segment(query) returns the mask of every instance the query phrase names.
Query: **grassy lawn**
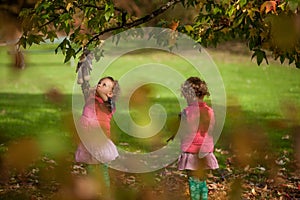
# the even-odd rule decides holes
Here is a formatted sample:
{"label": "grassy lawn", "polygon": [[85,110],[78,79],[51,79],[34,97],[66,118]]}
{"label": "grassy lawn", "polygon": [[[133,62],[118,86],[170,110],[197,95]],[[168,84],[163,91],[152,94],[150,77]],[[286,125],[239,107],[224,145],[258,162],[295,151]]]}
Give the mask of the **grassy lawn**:
{"label": "grassy lawn", "polygon": [[[207,50],[218,67],[223,79],[227,97],[227,113],[223,131],[216,145],[216,153],[222,169],[227,169],[230,164],[239,169],[247,167],[265,167],[272,174],[274,165],[280,169],[284,168],[291,172],[295,171],[294,158],[294,138],[298,137],[297,127],[300,119],[300,71],[292,67],[282,66],[275,62],[267,65],[258,66],[250,60],[251,56],[228,53],[214,49]],[[19,159],[24,155],[22,150],[11,150],[15,143],[23,145],[24,149],[29,148],[30,140],[37,146],[38,154],[50,159],[67,158],[68,162],[72,163],[76,137],[72,119],[72,92],[76,80],[75,67],[70,63],[63,64],[63,55],[54,55],[53,46],[44,46],[34,47],[25,52],[27,67],[22,70],[15,70],[10,65],[11,59],[5,48],[1,47],[0,54],[0,151],[3,156],[3,167],[6,160],[6,154],[16,156],[12,158]],[[165,140],[173,133],[170,128],[174,119],[180,111],[179,103],[173,94],[164,87],[152,85],[151,92],[147,95],[150,104],[159,103],[163,105],[168,113],[167,126],[155,137],[148,139],[136,139],[129,136],[113,125],[113,140],[125,150],[146,152],[165,145]],[[169,58],[163,55],[149,54],[133,54],[116,61],[104,74],[118,78],[132,66],[138,65],[142,62],[151,62],[159,57],[161,63],[167,63],[186,77],[196,74],[187,67],[184,61]],[[137,123],[149,123],[148,106],[136,107],[132,106],[131,115]],[[98,68],[102,64],[94,64]],[[282,165],[273,164],[283,162]]]}

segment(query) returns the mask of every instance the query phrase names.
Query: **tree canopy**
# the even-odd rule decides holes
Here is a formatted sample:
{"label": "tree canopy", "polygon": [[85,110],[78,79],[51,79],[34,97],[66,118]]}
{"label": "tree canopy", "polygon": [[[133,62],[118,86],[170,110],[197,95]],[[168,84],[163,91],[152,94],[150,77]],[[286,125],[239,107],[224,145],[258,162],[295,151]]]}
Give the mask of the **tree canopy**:
{"label": "tree canopy", "polygon": [[[242,39],[253,53],[252,57],[257,60],[258,66],[264,61],[269,62],[265,53],[270,52],[273,58],[283,63],[286,61],[300,69],[300,16],[299,12],[300,0],[276,0],[272,1],[258,0],[240,0],[236,1],[230,0],[157,0],[153,1],[147,0],[128,0],[124,1],[118,0],[78,0],[74,1],[68,0],[39,0],[34,7],[22,9],[19,15],[22,19],[22,35],[19,41],[19,45],[25,48],[33,44],[39,44],[48,39],[52,41],[60,37],[64,38],[55,50],[64,52],[66,62],[86,48],[90,49],[95,48],[108,36],[116,34],[134,27],[145,26],[152,26],[168,28],[188,35],[204,47],[215,46],[224,41],[235,39]],[[175,41],[169,40],[168,43]]]}

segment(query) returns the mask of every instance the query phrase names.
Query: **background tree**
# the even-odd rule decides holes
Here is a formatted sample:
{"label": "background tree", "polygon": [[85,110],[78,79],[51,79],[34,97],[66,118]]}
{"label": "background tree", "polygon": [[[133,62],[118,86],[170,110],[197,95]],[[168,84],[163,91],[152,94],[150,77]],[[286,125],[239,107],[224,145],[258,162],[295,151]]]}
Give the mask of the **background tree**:
{"label": "background tree", "polygon": [[[236,1],[230,0],[157,0],[153,1],[147,0],[136,0],[117,1],[105,0],[98,1],[92,0],[79,0],[75,1],[63,0],[42,0],[37,2],[33,8],[24,8],[20,14],[22,18],[22,28],[23,34],[18,43],[25,48],[33,44],[39,44],[47,39],[51,41],[59,37],[63,36],[64,38],[55,51],[61,50],[65,55],[65,63],[73,56],[74,57],[85,48],[91,49],[95,48],[100,44],[101,40],[109,36],[131,28],[146,25],[165,27],[188,35],[205,47],[213,45],[215,46],[223,41],[235,39],[242,39],[253,53],[253,58],[256,58],[258,64],[261,64],[264,59],[268,62],[265,52],[271,52],[272,57],[276,60],[279,59],[282,64],[286,59],[289,64],[295,64],[297,68],[300,68],[300,31],[299,0],[276,0],[272,1],[256,0],[240,0]],[[99,60],[99,55],[95,57]]]}
{"label": "background tree", "polygon": [[16,45],[16,44],[19,38],[21,37],[22,33],[22,29],[20,21],[18,18],[20,11],[24,8],[33,8],[36,2],[36,0],[2,0],[4,1],[0,1],[0,46],[8,46],[9,48],[9,52],[13,61],[15,67],[20,68],[24,68],[25,64],[24,57],[22,51],[21,52],[18,45]]}

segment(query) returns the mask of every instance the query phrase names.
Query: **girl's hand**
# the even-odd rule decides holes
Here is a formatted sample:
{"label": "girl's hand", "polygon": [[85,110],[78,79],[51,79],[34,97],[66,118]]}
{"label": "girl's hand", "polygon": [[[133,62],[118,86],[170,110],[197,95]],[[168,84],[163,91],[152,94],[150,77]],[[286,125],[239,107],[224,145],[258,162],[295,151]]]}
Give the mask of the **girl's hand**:
{"label": "girl's hand", "polygon": [[95,94],[96,88],[97,87],[90,87],[89,90],[89,94]]}

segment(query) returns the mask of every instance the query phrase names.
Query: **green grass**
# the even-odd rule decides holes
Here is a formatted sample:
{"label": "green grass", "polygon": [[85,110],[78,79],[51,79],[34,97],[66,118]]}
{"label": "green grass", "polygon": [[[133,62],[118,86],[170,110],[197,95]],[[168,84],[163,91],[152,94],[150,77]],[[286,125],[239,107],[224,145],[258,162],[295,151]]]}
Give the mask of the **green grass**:
{"label": "green grass", "polygon": [[[5,48],[0,48],[0,134],[0,151],[5,152],[10,142],[27,137],[37,138],[43,153],[57,153],[61,151],[66,151],[72,154],[74,149],[72,122],[69,117],[72,110],[71,105],[71,97],[76,79],[75,66],[71,67],[70,63],[63,64],[63,56],[54,54],[53,46],[44,45],[39,47],[33,47],[25,53],[27,64],[25,70],[14,70],[10,64],[11,60]],[[292,136],[292,129],[300,119],[299,114],[295,109],[300,109],[300,70],[291,67],[281,66],[275,63],[268,65],[258,66],[250,60],[250,56],[223,54],[214,50],[209,50],[218,67],[223,79],[227,96],[227,114],[223,132],[216,146],[218,148],[229,149],[233,137],[239,127],[243,127],[248,130],[251,126],[254,132],[256,131],[270,143],[269,147],[276,149],[273,153],[277,153],[284,150],[293,151],[290,140],[282,140],[283,136],[288,134]],[[124,133],[114,126],[113,130],[121,131],[112,135],[117,143],[129,143],[130,145],[123,148],[134,151],[136,150],[147,151],[163,146],[167,137],[172,134],[169,125],[181,109],[174,95],[163,87],[155,86],[149,97],[149,103],[161,103],[165,108],[169,116],[167,125],[157,136],[147,140],[133,138]],[[158,61],[173,67],[186,77],[197,74],[186,62],[166,54],[152,53],[146,54],[135,54],[127,55],[115,61],[112,65],[104,74],[119,78],[132,67],[144,63]],[[144,116],[147,124],[147,109],[132,110],[135,121]],[[97,67],[92,73],[96,73],[101,67],[101,62],[93,65]],[[52,98],[50,94],[54,88],[56,92]],[[224,165],[225,159],[220,155],[222,161]],[[96,77],[91,83],[97,82]],[[292,114],[291,109],[297,113]],[[280,126],[284,122],[284,126]]]}

